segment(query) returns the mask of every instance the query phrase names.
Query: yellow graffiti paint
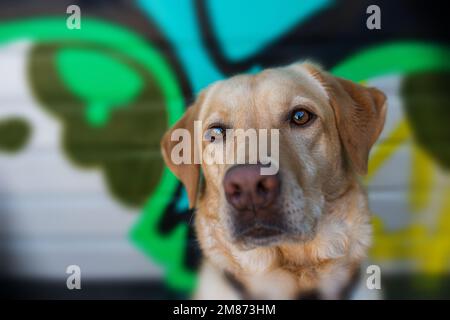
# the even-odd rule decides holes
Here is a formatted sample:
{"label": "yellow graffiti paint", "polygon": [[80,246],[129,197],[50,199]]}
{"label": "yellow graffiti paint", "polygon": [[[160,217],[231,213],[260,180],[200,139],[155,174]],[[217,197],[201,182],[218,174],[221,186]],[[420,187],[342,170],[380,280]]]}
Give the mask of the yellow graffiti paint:
{"label": "yellow graffiti paint", "polygon": [[387,147],[379,145],[375,146],[370,158],[368,170],[368,174],[366,177],[365,182],[367,183],[371,181],[376,173],[378,172],[385,163],[398,149],[405,141],[411,137],[411,131],[409,126],[406,120],[402,120],[391,132],[385,140],[394,142]]}
{"label": "yellow graffiti paint", "polygon": [[[434,222],[426,225],[421,219],[431,204],[431,194],[436,184],[436,175],[437,165],[421,147],[412,142],[411,150],[412,162],[408,198],[408,203],[411,209],[416,214],[411,217],[411,223],[403,229],[391,231],[387,231],[381,219],[377,216],[373,217],[374,237],[374,244],[370,253],[372,258],[379,263],[405,260],[410,262],[415,270],[426,274],[435,275],[442,274],[450,269],[450,178],[445,183],[445,190],[440,192],[439,198],[441,202],[438,215]],[[386,147],[375,148],[369,163],[369,173],[365,181],[369,183],[386,162],[407,142],[412,140],[411,130],[406,120],[402,120],[385,139],[391,143]]]}
{"label": "yellow graffiti paint", "polygon": [[412,212],[417,212],[422,209],[424,209],[429,200],[435,176],[434,164],[433,161],[425,151],[417,145],[413,143],[412,150],[412,157],[411,178],[409,188],[409,204]]}

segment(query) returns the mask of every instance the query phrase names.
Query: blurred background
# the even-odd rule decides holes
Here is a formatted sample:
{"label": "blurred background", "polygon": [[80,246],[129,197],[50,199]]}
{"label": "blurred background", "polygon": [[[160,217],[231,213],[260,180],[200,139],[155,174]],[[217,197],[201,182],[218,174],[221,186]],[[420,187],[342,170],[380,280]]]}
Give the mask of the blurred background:
{"label": "blurred background", "polygon": [[[164,166],[159,151],[159,141],[164,131],[179,118],[198,91],[213,81],[239,73],[252,72],[305,59],[316,61],[336,75],[377,87],[386,93],[389,102],[387,122],[381,138],[371,153],[369,176],[365,179],[374,215],[375,237],[369,261],[382,267],[382,297],[387,298],[450,298],[450,53],[448,23],[443,4],[428,1],[270,0],[247,1],[231,0],[117,0],[101,1],[1,0],[0,5],[0,296],[22,298],[184,298],[195,286],[199,254],[189,222],[192,214],[188,209],[185,191]],[[77,264],[81,269],[81,290],[68,290],[66,286],[66,267]],[[375,3],[381,8],[381,30],[368,30],[366,7]],[[69,29],[66,24],[68,5],[77,4],[81,10],[81,29]]]}

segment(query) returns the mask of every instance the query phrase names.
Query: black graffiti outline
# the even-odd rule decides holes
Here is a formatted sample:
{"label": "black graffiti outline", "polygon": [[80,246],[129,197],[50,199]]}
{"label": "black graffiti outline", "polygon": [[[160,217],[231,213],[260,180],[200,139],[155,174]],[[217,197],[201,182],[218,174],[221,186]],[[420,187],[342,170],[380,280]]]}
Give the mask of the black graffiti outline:
{"label": "black graffiti outline", "polygon": [[[216,66],[227,76],[247,71],[254,66],[269,67],[288,64],[304,58],[312,58],[327,69],[331,68],[355,53],[369,46],[392,41],[423,40],[429,41],[448,42],[449,36],[445,29],[446,14],[436,5],[431,6],[419,0],[400,0],[396,1],[366,0],[357,1],[347,0],[340,1],[335,5],[324,9],[307,19],[295,25],[286,33],[253,55],[239,61],[233,61],[226,57],[222,50],[207,9],[206,0],[195,0],[195,5],[200,34],[203,45]],[[382,30],[367,30],[366,25],[366,8],[372,4],[379,5],[382,9]],[[323,44],[317,47],[317,41]],[[402,16],[406,12],[410,15]],[[300,43],[307,44],[303,47]],[[350,35],[349,30],[354,33]]]}

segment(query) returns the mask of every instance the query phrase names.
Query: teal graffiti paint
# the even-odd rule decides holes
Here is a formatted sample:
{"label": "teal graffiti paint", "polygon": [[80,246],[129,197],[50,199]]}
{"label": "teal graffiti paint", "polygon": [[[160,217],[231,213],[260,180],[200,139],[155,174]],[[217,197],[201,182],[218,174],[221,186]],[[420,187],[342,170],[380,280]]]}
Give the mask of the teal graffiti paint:
{"label": "teal graffiti paint", "polygon": [[201,41],[199,29],[193,5],[193,1],[186,1],[168,0],[162,1],[140,0],[137,2],[144,12],[158,24],[175,48],[175,50],[185,69],[193,88],[196,93],[213,81],[223,78],[223,76],[212,63],[205,50]]}
{"label": "teal graffiti paint", "polygon": [[260,51],[263,47],[284,34],[290,29],[313,15],[319,11],[330,6],[335,1],[327,0],[285,0],[281,1],[273,0],[245,1],[238,0],[216,1],[209,0],[207,4],[211,17],[211,21],[215,32],[220,40],[221,46],[225,54],[229,59],[234,61],[245,58]]}

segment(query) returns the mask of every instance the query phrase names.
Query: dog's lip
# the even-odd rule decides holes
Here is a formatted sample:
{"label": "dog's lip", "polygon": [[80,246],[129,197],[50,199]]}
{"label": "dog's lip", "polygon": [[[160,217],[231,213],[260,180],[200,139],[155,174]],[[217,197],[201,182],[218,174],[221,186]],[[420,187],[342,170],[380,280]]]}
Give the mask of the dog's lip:
{"label": "dog's lip", "polygon": [[244,238],[269,238],[278,236],[284,233],[280,228],[266,226],[265,226],[258,225],[247,228],[241,232],[240,233],[239,237]]}

